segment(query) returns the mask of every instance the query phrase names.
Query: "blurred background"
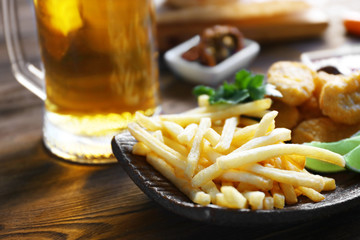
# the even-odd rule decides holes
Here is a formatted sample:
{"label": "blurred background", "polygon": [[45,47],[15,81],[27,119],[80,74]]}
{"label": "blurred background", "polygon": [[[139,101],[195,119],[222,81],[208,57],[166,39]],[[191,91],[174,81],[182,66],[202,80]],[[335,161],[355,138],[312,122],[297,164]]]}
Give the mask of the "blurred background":
{"label": "blurred background", "polygon": [[[273,46],[284,43],[295,42],[299,43],[310,40],[323,41],[320,48],[334,48],[346,43],[345,37],[346,31],[343,20],[352,16],[353,12],[360,13],[360,2],[356,0],[320,0],[316,1],[286,0],[154,0],[156,9],[157,21],[158,47],[161,53],[201,32],[204,28],[218,24],[230,24],[238,27],[246,37],[259,42],[262,47]],[[35,21],[33,15],[28,6],[30,0],[18,0],[19,9],[18,13],[21,18],[20,27],[22,34],[22,40],[32,47],[24,49],[27,56],[32,60],[40,57],[36,42]],[[3,59],[7,55],[6,50],[3,43],[0,54]],[[0,28],[0,42],[4,43],[3,27],[1,23]],[[312,49],[316,45],[312,44]]]}

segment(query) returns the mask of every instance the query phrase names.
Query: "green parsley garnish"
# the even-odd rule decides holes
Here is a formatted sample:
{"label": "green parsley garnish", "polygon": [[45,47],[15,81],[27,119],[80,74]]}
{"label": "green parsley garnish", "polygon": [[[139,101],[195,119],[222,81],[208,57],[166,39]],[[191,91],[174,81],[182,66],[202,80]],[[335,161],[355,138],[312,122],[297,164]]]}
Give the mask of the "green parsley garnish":
{"label": "green parsley garnish", "polygon": [[216,89],[207,86],[201,85],[194,88],[193,93],[194,95],[199,96],[205,94],[209,96],[209,100],[210,104],[237,104],[243,102],[248,102],[264,98],[264,97],[267,92],[267,85],[263,84],[264,76],[259,74],[254,75],[250,72],[246,70],[242,70],[236,73],[234,83],[229,83],[225,82],[220,86]]}

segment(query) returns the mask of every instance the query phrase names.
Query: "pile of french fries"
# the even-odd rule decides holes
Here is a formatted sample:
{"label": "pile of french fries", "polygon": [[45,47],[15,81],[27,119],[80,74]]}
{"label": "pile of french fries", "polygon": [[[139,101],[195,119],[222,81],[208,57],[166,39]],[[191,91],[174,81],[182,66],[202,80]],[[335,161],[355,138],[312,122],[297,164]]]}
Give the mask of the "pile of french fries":
{"label": "pile of french fries", "polygon": [[145,156],[147,161],[151,165],[171,182],[194,202],[202,205],[215,204],[222,207],[240,209],[249,208],[253,210],[266,209],[282,209],[285,205],[296,204],[300,195],[304,195],[315,202],[322,201],[325,197],[319,192],[332,190],[336,188],[335,179],[312,174],[304,169],[306,157],[314,158],[335,164],[344,167],[345,162],[342,156],[327,150],[309,146],[284,143],[291,139],[291,130],[283,128],[275,128],[276,111],[269,111],[271,100],[265,99],[234,105],[209,105],[207,95],[198,97],[198,107],[184,113],[163,115],[152,117],[147,117],[140,113],[136,114],[135,122],[128,125],[129,132],[139,141],[133,146],[133,154]]}

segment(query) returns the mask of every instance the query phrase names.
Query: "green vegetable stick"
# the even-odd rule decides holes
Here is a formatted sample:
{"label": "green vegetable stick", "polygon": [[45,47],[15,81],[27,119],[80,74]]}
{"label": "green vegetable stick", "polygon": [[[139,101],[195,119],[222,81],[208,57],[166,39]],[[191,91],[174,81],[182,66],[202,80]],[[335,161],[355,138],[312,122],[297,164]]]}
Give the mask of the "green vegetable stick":
{"label": "green vegetable stick", "polygon": [[358,146],[344,156],[346,163],[346,167],[353,171],[358,172],[360,173],[360,145]]}
{"label": "green vegetable stick", "polygon": [[[343,155],[345,159],[346,163],[346,167],[354,171],[360,171],[360,147],[359,149],[360,141],[360,134],[355,135],[355,136],[335,142],[331,142],[327,143],[318,142],[304,143],[307,145],[323,148],[337,153]],[[346,170],[346,168],[342,168],[338,166],[328,163],[323,162],[317,159],[307,158],[306,161],[306,167],[311,170],[319,172],[337,172]]]}

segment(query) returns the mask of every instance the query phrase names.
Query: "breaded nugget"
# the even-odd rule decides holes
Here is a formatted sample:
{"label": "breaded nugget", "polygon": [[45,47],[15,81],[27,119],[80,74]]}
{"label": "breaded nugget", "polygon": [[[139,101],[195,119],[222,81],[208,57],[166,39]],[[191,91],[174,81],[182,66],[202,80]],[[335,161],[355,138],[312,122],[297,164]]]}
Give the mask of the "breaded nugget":
{"label": "breaded nugget", "polygon": [[354,75],[348,78],[343,78],[336,81],[331,81],[326,83],[323,87],[320,95],[319,104],[323,114],[330,117],[333,120],[340,123],[349,124],[353,124],[360,123],[360,74]]}
{"label": "breaded nugget", "polygon": [[349,137],[355,133],[360,130],[360,124],[353,125],[349,125],[337,123],[326,117],[319,118],[306,120],[300,123],[292,132],[292,143],[301,143],[314,141],[327,142],[331,142],[340,140]]}
{"label": "breaded nugget", "polygon": [[315,75],[314,80],[315,85],[315,89],[313,94],[318,98],[320,97],[320,94],[323,87],[326,83],[333,81],[340,81],[346,77],[343,75],[336,75],[327,73],[323,71],[320,71]]}
{"label": "breaded nugget", "polygon": [[298,106],[299,114],[300,112],[300,118],[303,119],[311,119],[321,117],[323,116],[321,109],[320,110],[318,99],[315,97],[317,96],[312,95],[309,99],[305,101],[302,105]]}
{"label": "breaded nugget", "polygon": [[280,100],[291,106],[297,106],[301,104],[307,100],[312,94],[315,88],[314,79],[316,73],[309,68],[305,65],[298,62],[281,61],[273,64],[270,68],[268,72],[268,82],[276,86],[277,89],[281,92],[283,96]]}
{"label": "breaded nugget", "polygon": [[275,123],[277,128],[286,128],[291,129],[296,126],[299,121],[300,117],[300,116],[299,112],[297,108],[293,106],[290,106],[278,100],[274,99],[270,110],[274,110],[278,111],[278,115],[275,119]]}

